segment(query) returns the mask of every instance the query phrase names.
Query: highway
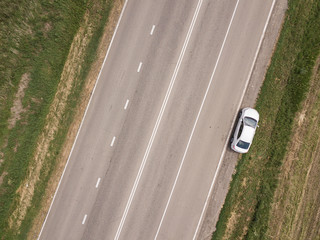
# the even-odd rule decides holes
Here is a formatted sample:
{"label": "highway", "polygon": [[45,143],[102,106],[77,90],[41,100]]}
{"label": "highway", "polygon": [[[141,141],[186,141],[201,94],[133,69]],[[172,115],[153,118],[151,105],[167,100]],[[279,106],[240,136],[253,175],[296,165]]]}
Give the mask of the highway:
{"label": "highway", "polygon": [[38,239],[96,239],[196,239],[201,223],[209,195],[219,166],[227,149],[228,138],[244,94],[274,2],[274,0],[205,0],[187,1],[158,0],[151,1],[127,0],[120,21],[91,99],[61,181]]}

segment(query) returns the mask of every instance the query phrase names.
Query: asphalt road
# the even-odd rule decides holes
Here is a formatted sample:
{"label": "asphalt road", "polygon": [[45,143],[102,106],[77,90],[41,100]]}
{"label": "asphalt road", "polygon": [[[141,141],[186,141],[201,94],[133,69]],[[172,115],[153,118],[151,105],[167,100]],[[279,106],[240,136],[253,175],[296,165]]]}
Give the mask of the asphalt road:
{"label": "asphalt road", "polygon": [[261,38],[274,0],[213,0],[193,1],[183,0],[177,1],[167,0],[149,1],[129,0],[126,6],[78,136],[60,185],[41,233],[40,239],[195,239],[200,227],[207,200],[219,163],[223,158],[230,132],[248,82]]}

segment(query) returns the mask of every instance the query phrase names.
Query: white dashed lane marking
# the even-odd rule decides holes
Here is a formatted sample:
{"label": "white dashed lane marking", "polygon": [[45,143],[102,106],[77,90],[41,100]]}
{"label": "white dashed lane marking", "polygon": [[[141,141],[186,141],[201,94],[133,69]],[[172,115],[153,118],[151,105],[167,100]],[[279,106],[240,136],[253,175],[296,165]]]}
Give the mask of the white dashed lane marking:
{"label": "white dashed lane marking", "polygon": [[97,189],[101,180],[101,178],[98,178],[95,188],[96,187]]}
{"label": "white dashed lane marking", "polygon": [[128,98],[127,100],[124,107],[125,111],[127,109],[129,102]]}
{"label": "white dashed lane marking", "polygon": [[82,224],[85,224],[87,216],[87,214],[86,214],[83,219]]}
{"label": "white dashed lane marking", "polygon": [[139,68],[138,66],[137,72],[140,72],[142,66],[142,62],[140,62],[139,64]]}
{"label": "white dashed lane marking", "polygon": [[155,25],[153,25],[151,30],[150,35],[154,35],[153,34],[155,28]]}
{"label": "white dashed lane marking", "polygon": [[116,137],[114,136],[110,145],[112,147],[114,144]]}

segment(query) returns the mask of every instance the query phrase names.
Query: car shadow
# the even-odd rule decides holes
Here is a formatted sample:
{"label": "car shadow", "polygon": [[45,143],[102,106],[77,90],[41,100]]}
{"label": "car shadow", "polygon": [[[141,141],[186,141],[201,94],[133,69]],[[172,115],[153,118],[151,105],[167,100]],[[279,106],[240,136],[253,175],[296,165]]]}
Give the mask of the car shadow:
{"label": "car shadow", "polygon": [[233,152],[234,152],[231,147],[231,143],[233,139],[234,133],[236,129],[237,124],[239,120],[239,119],[241,116],[242,109],[241,109],[237,112],[237,116],[234,123],[232,127],[232,130],[230,135],[228,139],[228,150],[232,151]]}

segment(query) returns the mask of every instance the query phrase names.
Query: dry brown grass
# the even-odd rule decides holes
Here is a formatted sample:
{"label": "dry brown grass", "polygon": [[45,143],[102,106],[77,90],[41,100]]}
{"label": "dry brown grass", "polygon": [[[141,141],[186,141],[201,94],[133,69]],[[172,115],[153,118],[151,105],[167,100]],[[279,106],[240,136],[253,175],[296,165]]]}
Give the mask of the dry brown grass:
{"label": "dry brown grass", "polygon": [[227,240],[228,239],[231,237],[232,231],[234,227],[236,224],[238,217],[239,219],[239,214],[237,214],[234,210],[233,212],[231,212],[229,220],[228,218],[227,226],[227,230],[225,234],[223,239]]}
{"label": "dry brown grass", "polygon": [[30,73],[26,73],[22,75],[18,88],[18,90],[15,97],[12,108],[11,109],[11,116],[8,121],[9,125],[8,126],[9,129],[11,129],[15,126],[16,122],[17,121],[21,119],[21,114],[26,111],[23,107],[22,102],[22,100],[25,94],[25,90],[27,87],[29,83],[30,79]]}

